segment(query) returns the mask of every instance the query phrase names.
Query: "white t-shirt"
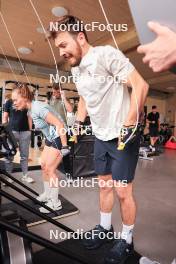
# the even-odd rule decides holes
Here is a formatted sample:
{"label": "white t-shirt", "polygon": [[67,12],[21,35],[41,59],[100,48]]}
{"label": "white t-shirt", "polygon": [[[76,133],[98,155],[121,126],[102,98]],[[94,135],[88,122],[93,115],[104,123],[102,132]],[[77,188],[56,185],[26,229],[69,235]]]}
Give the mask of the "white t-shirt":
{"label": "white t-shirt", "polygon": [[127,80],[128,75],[134,70],[134,67],[124,55],[121,51],[116,49],[108,45],[104,46],[90,47],[88,53],[83,57],[79,66],[72,68],[72,73],[78,92],[84,99],[86,103],[86,107],[91,121],[93,131],[96,137],[101,140],[106,141],[113,139],[119,136],[121,128],[128,114],[130,106],[130,97],[128,89],[124,84],[124,80]]}

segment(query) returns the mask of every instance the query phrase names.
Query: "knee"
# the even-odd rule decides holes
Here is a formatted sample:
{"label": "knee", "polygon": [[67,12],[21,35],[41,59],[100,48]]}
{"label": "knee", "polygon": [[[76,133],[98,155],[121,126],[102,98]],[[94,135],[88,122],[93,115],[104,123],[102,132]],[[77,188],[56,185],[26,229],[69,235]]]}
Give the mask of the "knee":
{"label": "knee", "polygon": [[131,196],[129,192],[128,192],[126,188],[123,187],[120,187],[116,188],[116,190],[117,196],[120,201],[123,201],[127,199]]}
{"label": "knee", "polygon": [[107,193],[109,193],[113,191],[113,185],[111,184],[112,180],[106,180],[108,181],[103,180],[99,180],[99,182],[100,192]]}

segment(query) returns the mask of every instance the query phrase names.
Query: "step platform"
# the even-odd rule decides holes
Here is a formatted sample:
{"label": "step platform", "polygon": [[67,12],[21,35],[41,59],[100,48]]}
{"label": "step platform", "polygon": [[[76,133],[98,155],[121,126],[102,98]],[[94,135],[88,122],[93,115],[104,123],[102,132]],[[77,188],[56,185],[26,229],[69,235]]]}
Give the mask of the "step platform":
{"label": "step platform", "polygon": [[[100,248],[95,250],[88,250],[83,247],[81,240],[75,239],[68,239],[57,244],[58,248],[65,249],[66,253],[68,248],[72,253],[77,255],[75,256],[79,256],[83,259],[87,261],[87,263],[92,264],[104,264],[104,259],[108,252],[111,248],[113,245],[113,243],[109,243],[104,245]],[[37,263],[48,264],[54,264],[58,263],[65,264],[77,264],[81,262],[79,262],[68,258],[60,254],[52,252],[51,250],[43,249],[43,250],[36,252],[33,257],[33,264],[39,264]],[[142,256],[136,252],[134,252],[134,254],[128,258],[124,264],[139,264],[139,260]]]}
{"label": "step platform", "polygon": [[[14,211],[24,219],[27,221],[27,227],[29,227],[37,225],[45,222],[47,221],[34,214],[28,211],[22,207],[14,203],[10,202],[11,203],[5,203],[1,205],[1,210],[4,211],[8,209],[9,210]],[[61,200],[62,205],[62,209],[57,211],[58,216],[52,213],[46,215],[54,219],[59,219],[73,215],[77,214],[79,213],[79,209],[61,195],[59,195],[59,199]],[[40,206],[32,202],[32,201],[28,199],[23,201],[29,205],[38,210]]]}

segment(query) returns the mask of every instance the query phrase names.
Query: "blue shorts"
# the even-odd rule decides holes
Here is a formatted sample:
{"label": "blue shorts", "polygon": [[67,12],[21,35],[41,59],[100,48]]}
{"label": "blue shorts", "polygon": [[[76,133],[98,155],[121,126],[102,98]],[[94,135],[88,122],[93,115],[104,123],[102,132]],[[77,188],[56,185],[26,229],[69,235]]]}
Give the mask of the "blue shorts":
{"label": "blue shorts", "polygon": [[134,178],[135,174],[135,170],[137,165],[139,154],[139,153],[140,140],[138,136],[134,141],[134,142],[127,143],[124,150],[118,150],[117,147],[118,138],[108,141],[103,141],[96,138],[95,140],[94,151],[94,158],[95,170],[96,174],[101,175],[113,174],[112,175],[112,179],[118,181],[125,181],[128,183],[132,182]]}
{"label": "blue shorts", "polygon": [[52,142],[47,139],[45,141],[45,145],[49,147],[52,147],[56,149],[61,150],[62,146],[61,142],[60,137],[58,137],[54,139],[53,138]]}

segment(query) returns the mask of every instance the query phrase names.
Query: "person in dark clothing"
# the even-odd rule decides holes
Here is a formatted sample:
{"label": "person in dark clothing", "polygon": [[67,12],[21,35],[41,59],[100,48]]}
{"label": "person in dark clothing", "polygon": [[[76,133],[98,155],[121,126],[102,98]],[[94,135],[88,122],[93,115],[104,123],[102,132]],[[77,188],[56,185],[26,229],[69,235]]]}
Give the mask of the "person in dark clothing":
{"label": "person in dark clothing", "polygon": [[[31,138],[31,134],[30,130],[32,129],[32,120],[27,114],[27,110],[21,110],[23,111],[16,110],[11,99],[10,99],[5,102],[4,107],[3,119],[3,123],[8,123],[9,127],[12,131],[19,145],[20,158],[20,163],[23,175],[21,180],[26,182],[29,183],[33,183],[34,181],[32,178],[27,175],[28,171],[28,167],[29,147]],[[5,163],[6,171],[10,174],[12,173],[13,167],[13,157],[9,157],[5,159]],[[11,181],[10,179],[7,180]]]}
{"label": "person in dark clothing", "polygon": [[152,106],[152,112],[149,113],[147,117],[147,122],[149,130],[150,138],[150,144],[151,142],[150,149],[153,151],[155,151],[155,143],[157,142],[159,134],[159,130],[160,124],[159,120],[160,116],[159,112],[157,112],[157,106],[153,105],[155,106]]}

